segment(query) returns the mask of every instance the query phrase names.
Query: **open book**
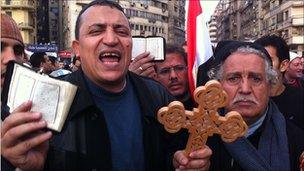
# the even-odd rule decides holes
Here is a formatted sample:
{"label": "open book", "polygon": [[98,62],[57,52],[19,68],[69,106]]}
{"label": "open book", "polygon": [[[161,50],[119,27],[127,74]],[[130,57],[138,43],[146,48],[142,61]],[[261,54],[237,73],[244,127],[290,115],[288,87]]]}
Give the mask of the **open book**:
{"label": "open book", "polygon": [[68,82],[55,79],[45,75],[41,75],[22,65],[13,62],[9,64],[7,74],[2,92],[8,98],[4,101],[10,109],[10,113],[11,112],[24,102],[31,100],[32,102],[32,107],[30,111],[41,112],[43,119],[47,121],[47,128],[60,132],[62,128],[77,90],[76,86]]}
{"label": "open book", "polygon": [[159,61],[161,61],[165,59],[165,39],[162,37],[133,37],[132,39],[133,43],[132,56],[132,60],[134,60],[138,55],[147,51],[151,52],[150,53],[150,55],[152,55],[155,57],[154,60]]}

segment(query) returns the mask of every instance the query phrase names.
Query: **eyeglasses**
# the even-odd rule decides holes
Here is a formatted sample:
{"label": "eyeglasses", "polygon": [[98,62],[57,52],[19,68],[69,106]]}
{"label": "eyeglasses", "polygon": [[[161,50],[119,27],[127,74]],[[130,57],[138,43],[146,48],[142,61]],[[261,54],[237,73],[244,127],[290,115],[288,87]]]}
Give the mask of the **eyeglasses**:
{"label": "eyeglasses", "polygon": [[179,74],[187,70],[187,66],[181,65],[175,65],[177,66],[168,67],[162,68],[164,69],[159,70],[158,74],[162,75],[163,76],[169,76],[172,70],[176,73]]}

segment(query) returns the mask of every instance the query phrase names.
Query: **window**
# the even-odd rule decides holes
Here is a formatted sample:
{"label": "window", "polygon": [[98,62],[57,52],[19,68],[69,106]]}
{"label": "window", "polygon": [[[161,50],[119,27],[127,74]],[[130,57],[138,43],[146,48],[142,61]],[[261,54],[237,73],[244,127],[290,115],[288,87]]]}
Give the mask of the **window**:
{"label": "window", "polygon": [[277,15],[277,23],[281,23],[283,20],[283,12],[282,12],[278,14]]}
{"label": "window", "polygon": [[285,11],[285,20],[288,20],[289,16],[289,11],[287,11],[289,10]]}
{"label": "window", "polygon": [[12,16],[12,12],[10,11],[6,11],[6,14],[10,16],[11,18]]}
{"label": "window", "polygon": [[4,2],[8,5],[10,5],[11,4],[11,0],[7,0]]}

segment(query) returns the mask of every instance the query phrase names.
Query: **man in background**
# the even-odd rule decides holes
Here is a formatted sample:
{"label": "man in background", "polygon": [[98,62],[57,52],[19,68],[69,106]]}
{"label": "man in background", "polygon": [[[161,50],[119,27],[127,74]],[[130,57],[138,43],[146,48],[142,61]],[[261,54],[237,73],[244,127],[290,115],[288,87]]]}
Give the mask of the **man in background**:
{"label": "man in background", "polygon": [[303,89],[292,87],[283,83],[284,74],[287,70],[290,58],[288,45],[284,39],[276,35],[266,35],[256,40],[255,43],[262,45],[266,49],[270,56],[272,61],[273,68],[277,72],[278,80],[272,87],[271,93],[272,99],[276,104],[279,109],[287,119],[292,121],[295,124],[304,130],[304,116],[303,114],[304,110],[303,106],[304,102],[304,93]]}
{"label": "man in background", "polygon": [[156,76],[155,79],[162,83],[166,88],[177,100],[181,101],[184,105],[186,110],[192,110],[194,106],[194,102],[192,98],[191,97],[188,86],[189,84],[188,79],[187,60],[187,56],[183,49],[181,47],[173,45],[168,44],[166,47],[166,51],[165,60],[160,62],[156,62],[155,65]]}
{"label": "man in background", "polygon": [[45,52],[36,52],[32,54],[29,61],[31,65],[34,70],[40,73],[49,74],[52,72],[54,67],[53,66],[51,61],[48,56]]}
{"label": "man in background", "polygon": [[[19,63],[23,63],[24,55],[25,57],[23,39],[16,23],[11,17],[6,14],[2,13],[1,14],[1,67],[1,92],[2,90],[4,81],[6,76],[6,72],[7,66],[10,61],[14,61]],[[1,156],[1,170],[9,171],[11,170],[13,171],[12,166],[6,159]],[[3,121],[9,114],[9,107],[5,105],[4,106],[2,102],[1,107],[1,120]],[[1,139],[3,137],[2,133],[1,135]]]}
{"label": "man in background", "polygon": [[2,13],[1,14],[1,86],[2,88],[5,77],[7,65],[9,61],[15,61],[20,63],[25,62],[23,59],[25,55],[24,50],[24,46],[23,39],[16,23],[11,17],[6,14]]}
{"label": "man in background", "polygon": [[302,88],[303,90],[304,86],[304,80],[302,80],[304,67],[302,63],[302,57],[296,53],[292,52],[290,52],[290,60],[287,68],[285,73],[284,74],[284,83],[292,87]]}

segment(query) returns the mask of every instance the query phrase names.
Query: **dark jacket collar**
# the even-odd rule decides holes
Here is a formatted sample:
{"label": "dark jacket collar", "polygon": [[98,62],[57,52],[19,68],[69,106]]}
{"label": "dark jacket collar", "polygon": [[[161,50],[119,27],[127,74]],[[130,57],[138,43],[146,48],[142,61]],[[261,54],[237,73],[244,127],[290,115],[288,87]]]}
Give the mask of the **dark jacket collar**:
{"label": "dark jacket collar", "polygon": [[[69,113],[69,118],[73,118],[76,114],[80,114],[83,110],[87,109],[87,108],[95,106],[95,104],[91,94],[88,90],[88,88],[86,84],[83,71],[79,70],[63,78],[65,79],[64,80],[68,81],[78,87],[77,92],[76,94]],[[145,83],[141,77],[133,73],[128,71],[127,75],[130,79],[135,89],[141,108],[143,114],[145,115],[154,117],[157,108],[157,104],[153,103],[156,100],[152,100],[153,96],[148,89],[147,85]]]}

